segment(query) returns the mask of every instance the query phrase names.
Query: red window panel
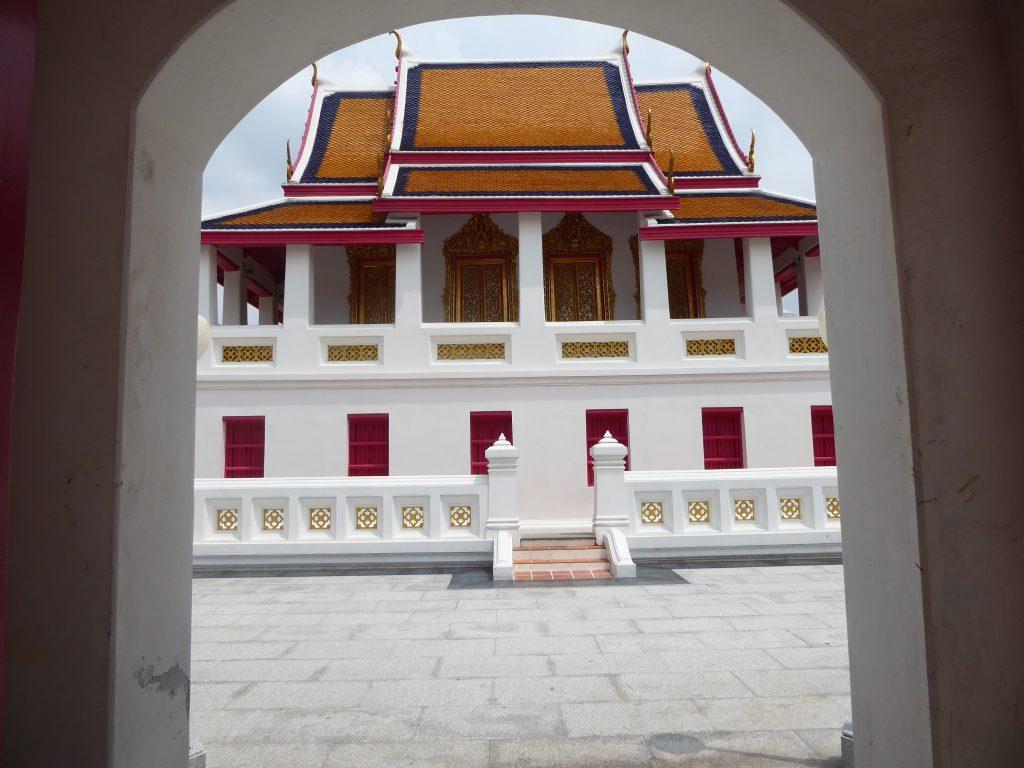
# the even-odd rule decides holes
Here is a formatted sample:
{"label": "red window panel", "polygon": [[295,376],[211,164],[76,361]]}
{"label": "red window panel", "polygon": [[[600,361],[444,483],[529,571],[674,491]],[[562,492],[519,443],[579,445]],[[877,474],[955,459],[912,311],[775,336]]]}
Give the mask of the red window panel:
{"label": "red window panel", "polygon": [[814,461],[815,466],[836,466],[836,461],[834,423],[832,406],[811,406],[811,421]]}
{"label": "red window panel", "polygon": [[744,457],[742,427],[742,408],[702,408],[703,441],[705,469],[731,469],[744,467]]}
{"label": "red window panel", "polygon": [[485,452],[503,433],[509,442],[514,442],[512,430],[512,412],[470,412],[470,430],[471,474],[476,475],[488,474],[488,463],[485,456]]}
{"label": "red window panel", "polygon": [[349,455],[348,476],[389,476],[389,414],[348,414]]}
{"label": "red window panel", "polygon": [[[586,411],[586,432],[587,472],[588,486],[594,486],[593,460],[590,454],[590,449],[603,438],[606,431],[611,433],[616,440],[629,448],[628,410],[611,410],[598,409]],[[626,470],[630,470],[630,456],[627,452],[626,461]]]}
{"label": "red window panel", "polygon": [[225,454],[224,467],[224,478],[264,477],[265,429],[265,418],[261,416],[255,417],[227,417],[223,417]]}

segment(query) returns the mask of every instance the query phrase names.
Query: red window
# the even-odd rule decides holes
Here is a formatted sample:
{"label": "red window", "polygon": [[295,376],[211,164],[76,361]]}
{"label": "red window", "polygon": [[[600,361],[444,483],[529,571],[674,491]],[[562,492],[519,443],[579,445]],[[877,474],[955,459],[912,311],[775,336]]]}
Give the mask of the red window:
{"label": "red window", "polygon": [[742,427],[742,408],[703,408],[702,413],[703,440],[705,469],[725,469],[740,468],[744,467]]}
{"label": "red window", "polygon": [[348,475],[353,476],[389,476],[389,414],[349,414],[348,419],[349,449],[349,458]]}
{"label": "red window", "polygon": [[222,418],[224,423],[225,447],[224,478],[264,477],[265,426],[265,418],[261,416],[255,417],[226,417]]}
{"label": "red window", "polygon": [[[587,410],[586,417],[587,478],[589,487],[594,485],[593,460],[590,454],[591,447],[601,440],[606,431],[611,433],[614,438],[629,449],[628,410]],[[630,457],[627,452],[626,461],[626,470],[630,470]]]}
{"label": "red window", "polygon": [[488,464],[484,453],[503,433],[509,442],[514,442],[512,430],[512,412],[470,412],[470,428],[471,474],[478,475],[487,474]]}
{"label": "red window", "polygon": [[832,406],[811,406],[811,420],[814,460],[815,466],[836,466],[836,459],[834,425]]}

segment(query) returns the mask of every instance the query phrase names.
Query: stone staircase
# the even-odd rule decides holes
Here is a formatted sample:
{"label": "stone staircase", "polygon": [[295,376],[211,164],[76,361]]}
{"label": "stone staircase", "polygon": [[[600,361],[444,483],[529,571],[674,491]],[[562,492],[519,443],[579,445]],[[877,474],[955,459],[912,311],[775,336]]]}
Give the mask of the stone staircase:
{"label": "stone staircase", "polygon": [[518,581],[551,581],[605,579],[613,578],[611,567],[605,547],[596,543],[593,537],[581,538],[525,539],[513,551],[513,580]]}

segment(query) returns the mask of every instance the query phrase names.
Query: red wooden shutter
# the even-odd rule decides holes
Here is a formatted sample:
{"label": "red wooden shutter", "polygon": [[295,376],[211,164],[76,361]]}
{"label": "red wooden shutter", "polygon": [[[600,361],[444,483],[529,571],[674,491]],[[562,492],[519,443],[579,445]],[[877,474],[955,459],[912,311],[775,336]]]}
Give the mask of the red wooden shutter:
{"label": "red wooden shutter", "polygon": [[503,433],[509,442],[514,442],[512,430],[512,412],[470,412],[470,428],[471,474],[476,475],[487,474],[488,464],[485,456],[485,452]]}
{"label": "red wooden shutter", "polygon": [[[602,439],[606,431],[611,433],[616,440],[629,448],[628,410],[610,410],[599,409],[586,411],[586,432],[587,472],[588,486],[594,486],[593,460],[590,454],[591,447]],[[627,452],[626,463],[626,470],[630,470],[630,456]]]}
{"label": "red wooden shutter", "polygon": [[348,475],[353,476],[389,476],[389,414],[348,414],[349,458]]}
{"label": "red wooden shutter", "polygon": [[261,416],[257,417],[227,417],[223,417],[225,453],[224,476],[229,478],[264,477],[265,426],[265,418]]}
{"label": "red wooden shutter", "polygon": [[814,460],[815,466],[836,466],[836,459],[834,425],[832,406],[811,406],[811,419]]}
{"label": "red wooden shutter", "polygon": [[742,408],[703,408],[702,415],[704,456],[705,469],[725,469],[740,468],[744,467],[742,428]]}

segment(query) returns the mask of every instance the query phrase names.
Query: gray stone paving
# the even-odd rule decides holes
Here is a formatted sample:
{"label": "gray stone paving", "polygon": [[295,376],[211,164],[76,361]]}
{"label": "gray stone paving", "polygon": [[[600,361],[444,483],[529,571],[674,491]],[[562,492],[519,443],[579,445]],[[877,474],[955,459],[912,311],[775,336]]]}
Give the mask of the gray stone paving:
{"label": "gray stone paving", "polygon": [[841,726],[851,715],[841,566],[788,566],[679,570],[690,584],[448,590],[449,575],[364,575],[197,579],[193,595],[192,730],[208,751],[208,768],[345,768],[401,766],[589,766],[618,767],[679,765],[778,768],[839,766]]}

